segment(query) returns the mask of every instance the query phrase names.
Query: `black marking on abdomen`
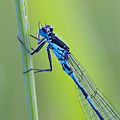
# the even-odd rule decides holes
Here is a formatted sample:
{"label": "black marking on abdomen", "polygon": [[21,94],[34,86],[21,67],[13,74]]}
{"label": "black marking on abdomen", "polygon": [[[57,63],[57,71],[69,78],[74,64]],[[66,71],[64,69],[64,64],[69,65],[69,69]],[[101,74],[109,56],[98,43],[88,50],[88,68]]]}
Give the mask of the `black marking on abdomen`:
{"label": "black marking on abdomen", "polygon": [[54,43],[64,49],[68,51],[69,51],[69,47],[63,42],[58,38],[56,36],[52,36],[52,41],[50,42]]}

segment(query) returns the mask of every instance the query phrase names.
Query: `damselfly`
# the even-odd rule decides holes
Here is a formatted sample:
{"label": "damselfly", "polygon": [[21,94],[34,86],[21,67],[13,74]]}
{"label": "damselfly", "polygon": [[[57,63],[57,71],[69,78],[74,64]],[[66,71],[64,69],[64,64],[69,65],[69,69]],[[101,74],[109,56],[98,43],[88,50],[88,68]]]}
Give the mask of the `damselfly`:
{"label": "damselfly", "polygon": [[[71,53],[69,47],[56,36],[54,32],[53,34],[53,27],[50,25],[45,25],[44,27],[39,24],[39,29],[38,38],[34,37],[36,36],[30,35],[30,36],[36,39],[37,39],[39,46],[34,50],[32,47],[33,52],[30,52],[23,43],[20,39],[21,38],[17,37],[20,42],[30,55],[33,55],[41,50],[41,48],[46,44],[44,43],[48,43],[47,47],[47,51],[49,62],[50,68],[48,69],[43,70],[39,69],[34,69],[32,68],[24,72],[25,73],[26,73],[32,70],[36,73],[46,71],[52,71],[52,63],[50,51],[51,49],[52,51],[58,59],[59,63],[61,64],[64,71],[73,79],[77,86],[77,92],[79,97],[78,97],[82,106],[82,107],[87,119],[90,120],[99,120],[97,119],[104,120],[120,120],[120,115],[117,111],[102,93],[96,86],[93,81],[92,81],[88,75],[88,74],[82,66],[75,58]],[[42,37],[41,39],[39,38]]]}

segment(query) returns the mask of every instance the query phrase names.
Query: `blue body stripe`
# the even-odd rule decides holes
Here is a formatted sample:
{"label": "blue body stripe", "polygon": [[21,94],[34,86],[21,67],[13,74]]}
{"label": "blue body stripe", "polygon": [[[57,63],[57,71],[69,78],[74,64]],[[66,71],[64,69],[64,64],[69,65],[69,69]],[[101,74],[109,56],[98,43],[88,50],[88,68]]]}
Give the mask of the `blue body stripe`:
{"label": "blue body stripe", "polygon": [[104,119],[95,106],[86,92],[80,83],[77,79],[74,74],[70,74],[70,75],[79,88],[82,92],[87,101],[89,102],[92,107],[93,108],[100,119],[100,120],[104,120]]}

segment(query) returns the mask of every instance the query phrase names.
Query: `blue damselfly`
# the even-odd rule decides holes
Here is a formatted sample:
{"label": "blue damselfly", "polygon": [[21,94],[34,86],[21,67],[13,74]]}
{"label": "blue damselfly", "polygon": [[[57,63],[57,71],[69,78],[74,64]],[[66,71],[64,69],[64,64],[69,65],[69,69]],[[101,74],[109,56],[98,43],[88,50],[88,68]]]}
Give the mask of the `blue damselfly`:
{"label": "blue damselfly", "polygon": [[[41,27],[39,23],[39,31],[37,39],[35,36],[31,35],[29,35],[37,40],[39,45],[35,50],[32,47],[33,52],[30,52],[23,43],[20,39],[21,38],[17,37],[20,42],[30,55],[32,55],[40,51],[42,47],[43,47],[45,43],[48,43],[47,47],[47,51],[50,67],[51,68],[43,70],[39,69],[34,69],[32,68],[24,72],[25,73],[26,73],[32,70],[36,73],[46,71],[52,71],[52,63],[50,51],[51,49],[52,51],[58,59],[59,63],[61,64],[64,71],[73,79],[77,86],[77,92],[79,100],[82,106],[82,107],[87,119],[90,120],[120,120],[120,116],[116,109],[113,106],[102,93],[96,86],[92,80],[91,80],[86,71],[82,66],[75,58],[71,53],[70,50],[71,49],[54,34],[56,33],[53,33],[53,27],[50,25],[46,25]],[[41,39],[39,38],[42,37]]]}

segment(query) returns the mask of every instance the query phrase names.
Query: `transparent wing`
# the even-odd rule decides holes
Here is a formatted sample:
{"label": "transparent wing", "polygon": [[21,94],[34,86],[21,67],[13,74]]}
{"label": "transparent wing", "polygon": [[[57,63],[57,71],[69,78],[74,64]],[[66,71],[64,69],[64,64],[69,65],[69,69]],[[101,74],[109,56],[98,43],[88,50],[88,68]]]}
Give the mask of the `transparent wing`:
{"label": "transparent wing", "polygon": [[[110,102],[109,102],[102,92],[97,88],[95,84],[90,78],[88,74],[81,64],[78,62],[72,54],[69,55],[68,63],[71,67],[75,75],[87,93],[90,97],[92,101],[98,110],[105,120],[120,120],[120,115]],[[85,98],[82,93],[80,89],[77,86],[77,96],[78,94],[79,101],[81,105],[87,120],[99,120],[98,116],[97,115],[91,106]]]}

